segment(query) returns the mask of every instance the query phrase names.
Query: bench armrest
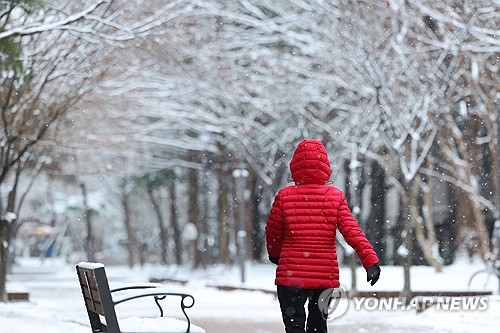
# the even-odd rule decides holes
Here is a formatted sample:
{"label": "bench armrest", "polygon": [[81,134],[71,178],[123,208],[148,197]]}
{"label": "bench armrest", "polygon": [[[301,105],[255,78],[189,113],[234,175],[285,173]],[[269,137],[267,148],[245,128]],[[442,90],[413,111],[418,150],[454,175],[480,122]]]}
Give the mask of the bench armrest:
{"label": "bench armrest", "polygon": [[164,288],[164,285],[157,283],[152,283],[146,282],[144,283],[130,284],[122,287],[116,288],[110,290],[111,293],[116,292],[117,292],[128,290],[139,289],[158,288]]}
{"label": "bench armrest", "polygon": [[192,295],[186,293],[172,292],[172,290],[165,288],[161,288],[149,287],[145,288],[129,287],[115,289],[114,291],[128,291],[120,295],[112,294],[112,298],[115,305],[123,302],[137,298],[152,296],[178,296],[183,299],[187,297],[192,299],[192,304],[188,304],[183,307],[188,308],[194,306],[194,299]]}
{"label": "bench armrest", "polygon": [[168,296],[176,296],[181,298],[181,304],[180,302],[181,309],[187,321],[188,325],[188,333],[190,326],[190,319],[185,310],[186,308],[190,308],[194,306],[195,301],[193,296],[187,293],[173,292],[169,289],[165,288],[156,288],[152,286],[147,286],[142,288],[139,286],[131,286],[115,289],[112,291],[126,291],[122,295],[112,294],[112,300],[115,305],[131,300],[144,297],[154,297],[154,300],[158,307],[160,311],[160,317],[163,317],[163,310],[159,302],[159,301],[164,299]]}

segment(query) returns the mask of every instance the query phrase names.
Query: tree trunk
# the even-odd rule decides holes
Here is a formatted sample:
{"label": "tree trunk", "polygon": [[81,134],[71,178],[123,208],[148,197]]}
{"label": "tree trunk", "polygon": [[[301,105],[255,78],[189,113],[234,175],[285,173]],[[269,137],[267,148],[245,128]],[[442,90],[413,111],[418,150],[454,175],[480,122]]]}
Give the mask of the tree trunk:
{"label": "tree trunk", "polygon": [[411,274],[410,270],[412,265],[413,253],[413,234],[412,211],[412,206],[417,208],[417,200],[411,194],[412,187],[415,180],[411,180],[405,187],[407,189],[406,193],[402,193],[403,220],[404,222],[404,234],[403,238],[405,242],[401,245],[405,247],[398,249],[398,254],[403,257],[403,264],[404,282],[403,289],[400,296],[408,305],[412,297],[411,284]]}
{"label": "tree trunk", "polygon": [[484,216],[479,206],[474,199],[474,195],[459,188],[455,190],[455,194],[457,202],[457,219],[459,243],[458,245],[464,247],[470,257],[478,253],[484,261],[485,255],[489,249],[488,235],[484,221]]}
{"label": "tree trunk", "polygon": [[92,218],[92,211],[88,204],[88,196],[85,183],[81,183],[80,186],[82,191],[84,210],[84,216],[86,224],[87,231],[86,240],[86,244],[85,248],[88,262],[94,262],[96,258],[96,248],[95,243],[96,245],[95,236],[93,231]]}
{"label": "tree trunk", "polygon": [[432,183],[429,177],[426,191],[424,191],[423,219],[418,219],[419,215],[418,210],[418,198],[420,194],[418,183],[414,180],[411,191],[411,218],[414,228],[416,237],[426,261],[435,268],[436,272],[442,272],[442,262],[434,256],[439,255],[433,251],[436,250],[437,244],[435,230],[432,218]]}
{"label": "tree trunk", "polygon": [[208,238],[210,234],[210,214],[208,206],[209,198],[208,200],[209,195],[208,172],[208,168],[204,162],[205,167],[202,172],[201,187],[201,192],[199,193],[199,197],[201,201],[202,206],[200,207],[201,211],[200,218],[200,224],[201,236],[199,242],[200,249],[201,255],[201,263],[202,267],[205,267],[211,263],[212,252],[213,246],[208,242]]}
{"label": "tree trunk", "polygon": [[[493,165],[492,172],[493,176],[495,192],[495,199],[494,197],[495,203],[496,211],[494,215],[496,221],[494,222],[500,224],[500,108],[497,108],[496,125],[497,132],[496,133],[496,139],[491,149],[493,158]],[[500,244],[496,245],[500,247]]]}
{"label": "tree trunk", "polygon": [[218,172],[219,192],[218,208],[219,236],[219,261],[221,264],[225,264],[229,263],[230,256],[229,245],[229,214],[228,191],[229,191],[228,187],[227,172],[220,168]]}
{"label": "tree trunk", "polygon": [[177,205],[176,200],[177,202],[176,187],[175,180],[173,180],[170,186],[169,193],[170,191],[170,211],[171,215],[170,222],[172,226],[173,232],[173,236],[175,249],[174,249],[176,264],[181,266],[182,262],[182,236],[180,230],[178,218]]}
{"label": "tree trunk", "polygon": [[159,230],[159,237],[161,256],[161,264],[166,265],[168,261],[167,254],[167,242],[168,244],[167,236],[167,232],[165,226],[163,215],[162,215],[160,206],[157,201],[155,197],[152,189],[148,188],[147,191],[155,213],[157,217],[158,226]]}
{"label": "tree trunk", "polygon": [[489,244],[489,237],[487,229],[485,223],[485,218],[481,208],[476,197],[472,192],[468,192],[467,197],[471,205],[474,218],[474,225],[478,233],[479,237],[479,245],[481,256],[486,261],[486,254],[490,251]]}
{"label": "tree trunk", "polygon": [[10,253],[9,251],[10,245],[11,223],[3,219],[0,222],[0,302],[7,302],[7,297],[6,286],[7,276],[10,259]]}
{"label": "tree trunk", "polygon": [[[198,193],[199,189],[198,182],[198,170],[190,169],[188,172],[188,221],[196,226],[197,232],[197,237],[193,251],[193,265],[195,268],[199,267],[201,263],[202,255],[200,248],[200,234],[202,229],[200,219],[200,211],[198,199]],[[195,162],[195,158],[194,153],[190,153],[192,162]]]}
{"label": "tree trunk", "polygon": [[122,204],[124,211],[124,224],[127,236],[127,255],[128,253],[127,259],[128,265],[131,269],[135,264],[135,254],[138,250],[135,234],[131,225],[130,210],[128,199],[128,195],[125,189],[123,189],[122,196]]}
{"label": "tree trunk", "polygon": [[[489,252],[489,237],[485,223],[484,215],[477,199],[480,195],[479,183],[476,175],[478,174],[480,169],[474,157],[480,156],[480,152],[474,151],[476,147],[471,148],[464,136],[454,134],[461,133],[461,131],[450,113],[446,113],[446,119],[452,127],[451,134],[454,140],[454,148],[462,161],[472,161],[465,165],[457,160],[456,156],[447,157],[450,164],[454,166],[456,174],[462,174],[461,181],[470,189],[457,191],[457,200],[459,209],[466,209],[463,216],[467,215],[471,218],[462,220],[473,230],[468,230],[459,229],[459,235],[465,239],[471,236],[467,235],[473,231],[475,234],[469,247],[469,251],[471,255],[478,250],[483,260],[485,260],[486,253]],[[470,119],[471,123],[469,127],[474,129],[472,131],[477,134],[477,125],[479,122],[475,117]],[[461,205],[459,200],[463,200],[466,205]],[[458,224],[463,227],[463,222]],[[444,139],[441,144],[445,144]]]}
{"label": "tree trunk", "polygon": [[[0,302],[7,302],[7,293],[6,289],[7,275],[10,263],[10,250],[13,233],[16,228],[17,220],[17,216],[12,212],[15,212],[15,208],[17,195],[17,188],[21,171],[21,167],[18,167],[15,174],[14,183],[7,197],[7,205],[4,210],[0,205],[0,216],[3,216],[0,220]],[[12,216],[8,215],[12,214]]]}
{"label": "tree trunk", "polygon": [[386,233],[385,229],[386,211],[385,207],[386,205],[386,196],[385,173],[382,167],[377,162],[373,161],[371,163],[371,172],[369,180],[371,184],[371,199],[370,197],[371,208],[368,220],[366,226],[366,233],[367,237],[371,242],[377,254],[379,255],[381,262],[383,262],[389,257],[386,253]]}
{"label": "tree trunk", "polygon": [[[346,191],[348,204],[350,205],[353,217],[360,223],[361,203],[361,193],[362,183],[360,182],[362,174],[362,170],[359,166],[357,160],[352,161],[346,161],[345,167],[346,173],[346,178],[350,180],[346,185]],[[356,252],[352,251],[348,257],[350,270],[351,270],[351,292],[353,295],[357,294],[357,282],[356,269],[357,267]],[[354,159],[358,158],[354,155]]]}
{"label": "tree trunk", "polygon": [[254,259],[254,244],[255,246],[254,237],[256,233],[254,227],[254,217],[252,213],[254,205],[255,197],[253,178],[253,176],[249,171],[249,175],[246,179],[243,195],[244,201],[245,219],[246,243],[246,259]]}
{"label": "tree trunk", "polygon": [[252,223],[252,233],[251,235],[253,247],[252,256],[253,259],[259,261],[261,260],[265,245],[265,237],[263,228],[261,226],[261,222],[262,222],[259,209],[260,202],[263,196],[263,191],[262,187],[259,188],[256,175],[252,172],[250,172],[251,196],[251,205],[250,216]]}

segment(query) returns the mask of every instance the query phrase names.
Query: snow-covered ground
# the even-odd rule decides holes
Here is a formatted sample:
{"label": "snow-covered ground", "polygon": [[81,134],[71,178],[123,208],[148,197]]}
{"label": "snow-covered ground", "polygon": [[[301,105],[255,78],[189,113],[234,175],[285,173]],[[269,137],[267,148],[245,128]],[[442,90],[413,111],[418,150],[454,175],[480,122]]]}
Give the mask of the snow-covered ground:
{"label": "snow-covered ground", "polygon": [[[195,306],[188,310],[193,323],[205,328],[207,332],[281,332],[282,328],[279,305],[274,295],[258,291],[221,291],[211,285],[226,285],[274,291],[274,264],[248,264],[246,271],[246,282],[242,284],[238,267],[215,267],[204,270],[192,270],[185,268],[150,266],[131,269],[121,266],[106,266],[111,288],[129,283],[149,281],[153,277],[164,277],[189,281],[185,286],[174,283],[166,283],[171,288],[189,290],[197,300]],[[0,333],[57,332],[87,333],[91,331],[79,288],[74,266],[58,262],[47,262],[43,264],[26,262],[21,266],[16,266],[8,277],[8,291],[27,291],[30,295],[30,302],[0,303]],[[329,322],[330,332],[496,332],[500,326],[500,296],[496,295],[487,298],[488,309],[484,310],[444,310],[431,307],[418,315],[415,309],[379,310],[357,309],[351,304],[344,315]],[[439,290],[460,291],[467,290],[467,283],[471,274],[482,267],[482,263],[463,259],[436,274],[431,267],[412,267],[412,290]],[[358,289],[363,290],[400,290],[403,284],[401,267],[383,266],[380,281],[373,288],[365,282],[365,272],[361,267],[358,271]],[[117,305],[118,317],[133,316],[157,316],[158,310],[152,301],[138,300]],[[166,310],[166,316],[182,318],[177,299]],[[345,287],[350,287],[350,270],[344,267],[341,271],[341,282]]]}

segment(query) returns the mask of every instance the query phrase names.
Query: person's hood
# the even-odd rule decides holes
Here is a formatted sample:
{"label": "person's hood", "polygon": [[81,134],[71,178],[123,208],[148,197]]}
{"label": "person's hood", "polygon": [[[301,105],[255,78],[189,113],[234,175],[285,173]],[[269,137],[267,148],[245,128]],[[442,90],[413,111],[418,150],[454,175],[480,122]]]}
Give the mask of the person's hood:
{"label": "person's hood", "polygon": [[296,185],[311,183],[318,184],[324,184],[329,180],[331,173],[330,161],[326,150],[322,142],[318,140],[311,139],[307,139],[300,142],[294,152],[290,165],[290,170],[292,174],[292,178]]}

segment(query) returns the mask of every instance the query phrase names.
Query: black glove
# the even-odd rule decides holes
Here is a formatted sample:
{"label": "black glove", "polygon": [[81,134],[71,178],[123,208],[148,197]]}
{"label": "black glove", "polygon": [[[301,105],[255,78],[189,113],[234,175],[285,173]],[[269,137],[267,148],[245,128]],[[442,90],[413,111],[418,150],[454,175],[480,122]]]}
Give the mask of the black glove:
{"label": "black glove", "polygon": [[373,286],[378,280],[379,279],[381,270],[379,265],[378,264],[374,264],[376,265],[373,265],[367,269],[366,268],[367,274],[367,282],[370,282],[371,280],[371,286]]}
{"label": "black glove", "polygon": [[277,265],[278,265],[279,259],[279,257],[273,257],[269,256],[269,260],[273,263]]}

